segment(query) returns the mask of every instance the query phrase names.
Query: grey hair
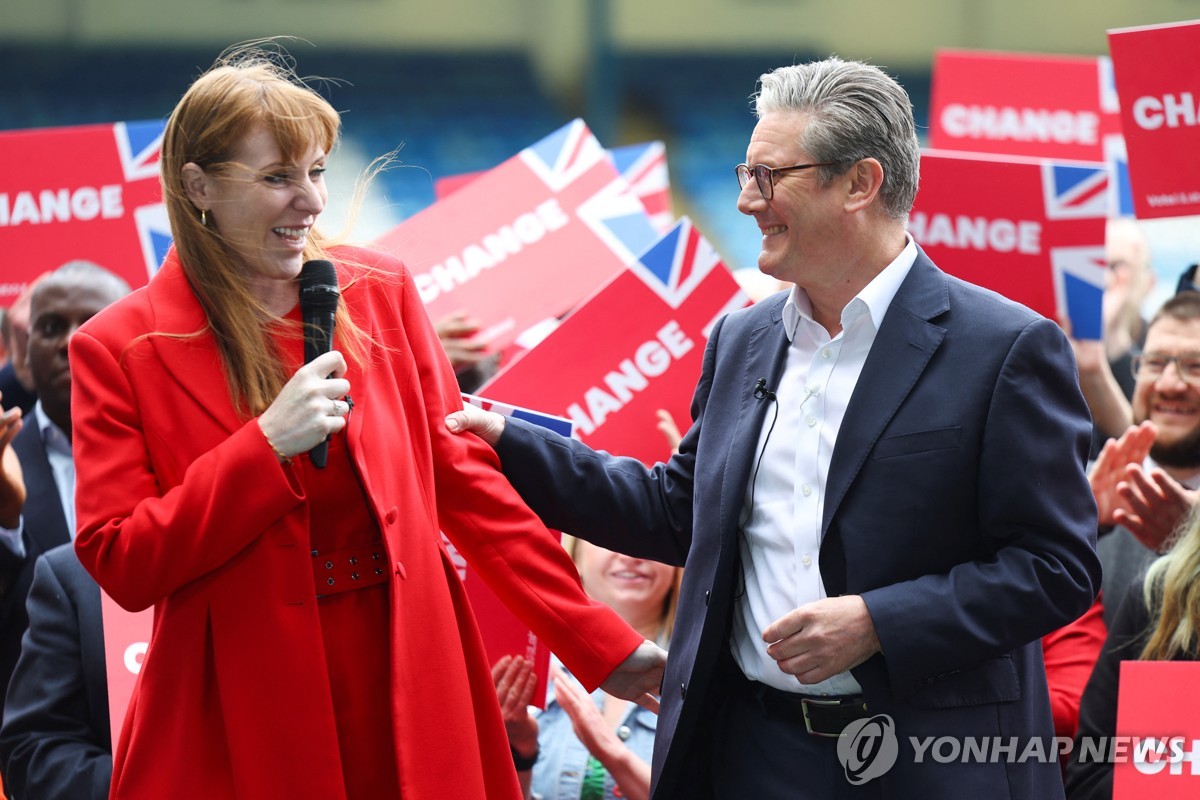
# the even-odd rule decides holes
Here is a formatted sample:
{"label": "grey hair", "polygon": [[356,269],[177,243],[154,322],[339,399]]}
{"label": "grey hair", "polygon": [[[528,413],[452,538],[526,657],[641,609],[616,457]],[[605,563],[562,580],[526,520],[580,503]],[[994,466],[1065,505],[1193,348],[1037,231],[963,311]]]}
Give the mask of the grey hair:
{"label": "grey hair", "polygon": [[757,118],[774,111],[793,111],[805,114],[810,118],[799,143],[819,162],[832,162],[832,166],[819,168],[818,177],[823,184],[828,183],[854,163],[865,158],[874,158],[882,165],[884,177],[880,195],[883,209],[891,218],[904,219],[911,209],[918,189],[920,153],[910,98],[897,82],[877,67],[866,63],[831,57],[824,60],[779,68],[760,77],[760,89],[754,99]]}
{"label": "grey hair", "polygon": [[74,260],[65,263],[45,275],[34,290],[35,297],[46,287],[57,285],[90,285],[105,292],[112,302],[128,294],[131,290],[129,285],[124,279],[112,272],[92,262],[84,260]]}

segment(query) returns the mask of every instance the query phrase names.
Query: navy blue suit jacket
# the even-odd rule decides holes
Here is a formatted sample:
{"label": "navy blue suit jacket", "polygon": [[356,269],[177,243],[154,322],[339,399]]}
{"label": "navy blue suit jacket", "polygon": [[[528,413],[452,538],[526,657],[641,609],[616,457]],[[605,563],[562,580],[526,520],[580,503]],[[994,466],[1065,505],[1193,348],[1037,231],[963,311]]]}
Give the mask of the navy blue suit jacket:
{"label": "navy blue suit jacket", "polygon": [[112,771],[112,753],[100,594],[99,588],[79,562],[72,545],[62,545],[37,559],[33,583],[28,600],[30,623],[19,662],[11,680],[0,735],[0,755],[5,766],[6,789],[18,800],[103,800],[108,797]]}
{"label": "navy blue suit jacket", "polygon": [[20,652],[21,639],[28,625],[26,598],[31,587],[36,559],[44,552],[71,541],[59,494],[45,450],[44,442],[36,418],[31,414],[12,444],[22,466],[27,495],[22,513],[24,520],[22,537],[26,552],[26,557],[0,602],[0,699],[4,693]]}
{"label": "navy blue suit jacket", "polygon": [[[1069,345],[1057,325],[999,296],[945,275],[921,252],[884,318],[840,427],[825,489],[820,569],[828,595],[857,594],[865,598],[883,651],[853,670],[872,712],[892,715],[901,746],[898,762],[881,780],[886,798],[1055,798],[1063,795],[1058,763],[966,764],[917,763],[909,737],[972,736],[1053,736],[1039,637],[1077,618],[1092,603],[1101,577],[1095,550],[1096,508],[1084,471],[1091,426]],[[675,458],[649,469],[510,419],[497,448],[507,477],[547,524],[615,550],[686,567],[664,686],[653,769],[655,798],[707,796],[698,731],[706,727],[722,693],[719,666],[726,660],[738,560],[738,518],[769,401],[754,397],[759,378],[778,391],[787,345],[782,316],[785,292],[719,321],[710,337],[692,407],[694,421]]]}

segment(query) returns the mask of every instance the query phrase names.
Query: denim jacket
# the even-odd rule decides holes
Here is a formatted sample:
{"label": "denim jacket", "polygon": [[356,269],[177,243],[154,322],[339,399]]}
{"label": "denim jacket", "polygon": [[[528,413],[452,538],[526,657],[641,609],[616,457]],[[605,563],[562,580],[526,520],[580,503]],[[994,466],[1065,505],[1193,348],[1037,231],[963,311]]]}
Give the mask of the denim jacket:
{"label": "denim jacket", "polygon": [[[539,757],[533,769],[532,788],[535,800],[579,800],[585,768],[590,754],[584,745],[575,735],[570,718],[554,698],[554,688],[551,683],[547,693],[546,709],[536,714],[539,727]],[[640,758],[647,763],[651,762],[657,719],[655,714],[635,704],[631,703],[617,731],[618,737]],[[613,776],[606,775],[604,796],[605,800],[624,797],[618,792]],[[590,695],[597,708],[601,708],[605,695],[598,689]]]}

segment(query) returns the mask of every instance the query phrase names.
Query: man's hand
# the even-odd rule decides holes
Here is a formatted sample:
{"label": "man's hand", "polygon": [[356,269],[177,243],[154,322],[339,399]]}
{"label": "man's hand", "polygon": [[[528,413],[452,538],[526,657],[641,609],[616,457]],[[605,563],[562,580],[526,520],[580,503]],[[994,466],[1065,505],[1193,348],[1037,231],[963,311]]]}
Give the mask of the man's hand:
{"label": "man's hand", "polygon": [[20,431],[23,425],[20,408],[12,408],[0,414],[0,481],[0,526],[11,529],[17,528],[26,498],[26,489],[23,478],[23,473],[18,457],[10,445],[12,441]]}
{"label": "man's hand", "polygon": [[1103,526],[1119,524],[1116,518],[1116,510],[1126,508],[1128,501],[1118,490],[1119,484],[1128,481],[1131,476],[1131,466],[1140,468],[1155,441],[1157,430],[1153,423],[1147,421],[1129,428],[1117,439],[1106,441],[1090,471],[1088,477],[1098,508],[1098,523]]}
{"label": "man's hand", "polygon": [[793,675],[800,683],[813,684],[829,678],[862,663],[880,650],[880,643],[864,600],[858,594],[824,599],[804,604],[772,623],[763,633],[762,639],[770,644],[766,650],[783,672]]}
{"label": "man's hand", "polygon": [[615,669],[600,686],[608,694],[635,702],[639,705],[655,713],[659,712],[659,701],[656,696],[660,694],[667,656],[666,652],[648,640],[646,640]]}
{"label": "man's hand", "polygon": [[468,432],[476,434],[488,444],[494,448],[504,431],[505,417],[494,412],[485,411],[471,404],[465,404],[463,410],[454,412],[448,415],[445,420],[447,428],[451,433],[459,433]]}
{"label": "man's hand", "polygon": [[1170,549],[1181,525],[1200,499],[1200,492],[1185,488],[1160,469],[1156,468],[1147,472],[1140,466],[1130,466],[1128,470],[1128,479],[1117,484],[1116,491],[1124,503],[1113,511],[1113,523],[1126,527],[1142,545],[1158,553],[1163,553]]}

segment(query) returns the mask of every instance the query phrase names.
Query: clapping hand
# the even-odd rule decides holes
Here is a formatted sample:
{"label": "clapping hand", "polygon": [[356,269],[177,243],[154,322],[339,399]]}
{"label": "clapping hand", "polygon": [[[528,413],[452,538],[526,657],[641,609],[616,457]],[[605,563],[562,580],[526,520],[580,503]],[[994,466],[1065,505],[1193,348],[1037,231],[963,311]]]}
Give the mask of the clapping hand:
{"label": "clapping hand", "polygon": [[505,655],[492,666],[492,675],[511,747],[522,757],[532,757],[538,750],[538,722],[528,711],[537,683],[532,662],[520,656]]}
{"label": "clapping hand", "polygon": [[21,465],[15,452],[10,445],[23,426],[21,411],[18,407],[4,411],[0,416],[0,491],[0,525],[13,530],[18,526],[26,497],[26,492]]}

